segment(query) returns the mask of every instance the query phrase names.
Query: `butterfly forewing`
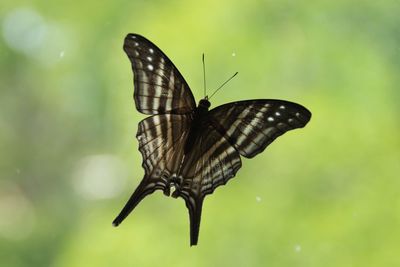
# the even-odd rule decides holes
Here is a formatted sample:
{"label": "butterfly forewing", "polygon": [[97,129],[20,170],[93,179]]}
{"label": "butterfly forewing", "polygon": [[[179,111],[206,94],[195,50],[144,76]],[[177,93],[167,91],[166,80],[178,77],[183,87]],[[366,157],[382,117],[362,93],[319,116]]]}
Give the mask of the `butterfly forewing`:
{"label": "butterfly forewing", "polygon": [[310,119],[311,114],[307,109],[300,105],[291,102],[279,100],[248,100],[224,104],[215,108],[210,111],[210,120],[214,127],[239,151],[241,155],[246,157],[251,158],[261,152],[273,141],[279,136],[292,129],[304,127]]}
{"label": "butterfly forewing", "polygon": [[134,76],[134,98],[137,110],[145,114],[163,114],[167,113],[180,114],[184,114],[192,111],[196,106],[193,96],[186,82],[178,70],[167,56],[155,45],[144,37],[134,34],[128,34],[125,39],[124,46],[124,50],[130,59]]}

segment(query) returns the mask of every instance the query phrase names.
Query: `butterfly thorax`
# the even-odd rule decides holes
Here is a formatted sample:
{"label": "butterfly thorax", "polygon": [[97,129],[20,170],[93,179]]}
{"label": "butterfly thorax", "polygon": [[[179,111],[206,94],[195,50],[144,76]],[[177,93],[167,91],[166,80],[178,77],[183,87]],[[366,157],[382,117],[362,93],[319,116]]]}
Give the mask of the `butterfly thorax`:
{"label": "butterfly thorax", "polygon": [[194,111],[193,114],[193,119],[187,140],[184,149],[185,154],[189,153],[192,149],[201,131],[202,126],[207,119],[208,117],[208,110],[211,104],[207,99],[206,97],[205,99],[201,99],[198,105]]}

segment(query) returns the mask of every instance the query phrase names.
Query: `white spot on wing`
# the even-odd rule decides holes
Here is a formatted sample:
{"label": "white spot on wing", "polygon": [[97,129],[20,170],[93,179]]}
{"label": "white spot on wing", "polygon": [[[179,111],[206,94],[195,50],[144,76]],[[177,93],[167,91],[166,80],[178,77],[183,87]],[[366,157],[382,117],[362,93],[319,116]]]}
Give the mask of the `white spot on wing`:
{"label": "white spot on wing", "polygon": [[150,64],[146,67],[151,71],[155,70],[154,69],[153,65]]}
{"label": "white spot on wing", "polygon": [[134,51],[135,55],[135,56],[139,56],[139,52],[136,50]]}
{"label": "white spot on wing", "polygon": [[136,39],[136,36],[132,35],[131,37],[132,39]]}
{"label": "white spot on wing", "polygon": [[275,112],[276,117],[277,116],[278,116],[282,115],[278,112]]}
{"label": "white spot on wing", "polygon": [[283,110],[286,108],[284,105],[281,105],[279,108]]}
{"label": "white spot on wing", "polygon": [[152,61],[152,57],[149,57],[148,55],[147,59],[148,61]]}
{"label": "white spot on wing", "polygon": [[270,122],[273,122],[274,120],[274,118],[272,117],[268,117],[268,119],[266,119]]}
{"label": "white spot on wing", "polygon": [[149,48],[149,51],[152,55],[154,52],[155,51],[151,48]]}
{"label": "white spot on wing", "polygon": [[134,46],[136,47],[140,45],[139,44],[138,42],[134,42]]}
{"label": "white spot on wing", "polygon": [[296,114],[296,117],[300,117],[300,113],[298,111]]}

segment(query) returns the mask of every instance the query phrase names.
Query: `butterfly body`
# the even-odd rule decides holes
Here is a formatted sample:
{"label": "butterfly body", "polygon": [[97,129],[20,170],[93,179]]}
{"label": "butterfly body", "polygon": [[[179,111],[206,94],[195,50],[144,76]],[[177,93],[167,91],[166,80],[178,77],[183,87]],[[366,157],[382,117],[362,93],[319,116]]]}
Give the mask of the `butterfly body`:
{"label": "butterfly body", "polygon": [[200,100],[199,104],[193,113],[193,120],[189,133],[184,149],[185,154],[189,153],[192,149],[196,141],[196,140],[201,132],[202,127],[207,120],[208,111],[211,104],[207,99],[204,99]]}
{"label": "butterfly body", "polygon": [[[120,213],[112,223],[117,227],[129,214],[143,198],[157,190],[161,190],[168,196],[183,198],[189,211],[190,223],[190,245],[197,245],[203,201],[206,195],[213,193],[218,186],[226,184],[228,180],[234,177],[241,166],[241,156],[251,158],[260,153],[276,138],[289,130],[304,127],[311,118],[311,113],[301,105],[284,100],[262,99],[240,101],[228,103],[209,110],[211,104],[206,96],[196,105],[192,92],[181,74],[167,56],[154,44],[142,36],[135,34],[128,34],[124,43],[124,49],[130,59],[134,76],[134,98],[137,110],[150,115],[139,123],[137,135],[139,150],[143,157],[144,177]],[[172,187],[176,189],[170,194]]]}

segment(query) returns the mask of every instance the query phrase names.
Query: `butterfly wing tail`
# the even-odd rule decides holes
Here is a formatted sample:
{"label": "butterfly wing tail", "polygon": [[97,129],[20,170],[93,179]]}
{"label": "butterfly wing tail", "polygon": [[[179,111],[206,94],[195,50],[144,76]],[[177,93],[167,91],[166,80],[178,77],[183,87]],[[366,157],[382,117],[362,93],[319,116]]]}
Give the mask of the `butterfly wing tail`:
{"label": "butterfly wing tail", "polygon": [[190,246],[192,246],[197,245],[198,241],[201,217],[203,201],[203,198],[197,199],[190,197],[183,197],[185,200],[187,208],[188,208],[190,221]]}
{"label": "butterfly wing tail", "polygon": [[115,227],[119,225],[133,210],[143,198],[152,193],[158,188],[154,186],[154,183],[151,183],[145,176],[139,185],[129,199],[119,214],[114,220],[112,224]]}

